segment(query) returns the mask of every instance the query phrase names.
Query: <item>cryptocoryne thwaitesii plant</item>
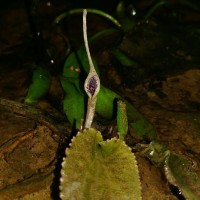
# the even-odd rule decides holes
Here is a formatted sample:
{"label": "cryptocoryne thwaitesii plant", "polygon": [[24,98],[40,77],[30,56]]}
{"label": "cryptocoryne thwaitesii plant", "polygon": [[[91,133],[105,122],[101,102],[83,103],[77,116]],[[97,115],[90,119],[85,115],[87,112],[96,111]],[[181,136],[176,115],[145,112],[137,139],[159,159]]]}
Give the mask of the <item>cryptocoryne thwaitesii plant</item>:
{"label": "cryptocoryne thwaitesii plant", "polygon": [[120,139],[114,138],[104,141],[100,132],[91,127],[95,110],[96,100],[100,85],[100,81],[94,67],[90,56],[87,39],[86,30],[86,10],[84,10],[83,18],[84,40],[90,66],[90,71],[84,85],[85,90],[88,95],[88,106],[86,118],[84,125],[84,130],[78,132],[76,136],[72,140],[70,145],[66,150],[66,156],[63,161],[61,173],[60,196],[62,200],[78,199],[97,200],[103,199],[110,200],[114,199],[119,200],[141,200],[141,189],[137,163],[134,155],[129,147],[125,143],[123,139],[127,131],[128,124],[127,122],[125,104],[121,101],[118,102],[119,107],[123,112],[119,111],[118,126],[120,127],[118,131],[121,131]]}
{"label": "cryptocoryne thwaitesii plant", "polygon": [[[83,86],[83,81],[85,77],[85,73],[89,73],[89,68],[88,64],[87,55],[84,46],[81,46],[78,50],[70,52],[66,58],[63,69],[63,73],[60,77],[60,81],[65,94],[63,101],[63,109],[71,125],[77,130],[81,125],[80,123],[82,119],[84,119],[86,115],[86,110],[87,98]],[[51,75],[47,68],[39,65],[35,69],[33,74],[32,83],[29,88],[27,95],[25,98],[25,103],[30,104],[34,104],[48,92],[51,81]],[[156,133],[155,127],[147,120],[144,117],[134,106],[127,101],[125,101],[128,112],[127,111],[129,125],[131,126],[132,133],[142,138],[147,138],[151,139],[155,137]],[[100,90],[97,96],[96,105],[96,113],[104,119],[109,120],[115,118],[116,100],[122,97],[110,89],[107,88],[101,84]],[[89,39],[89,43],[91,43],[104,35],[119,31],[119,26],[113,18],[106,13],[95,10],[90,9],[89,12],[99,14],[112,22],[118,28],[111,28],[103,30],[97,33],[90,38]],[[123,53],[116,49],[112,50],[112,54],[119,59],[123,64],[128,66],[133,64],[131,60],[126,57]],[[80,12],[80,8],[67,13],[56,18],[56,23],[66,16],[75,13]],[[99,73],[98,65],[93,57],[94,67],[98,75]]]}

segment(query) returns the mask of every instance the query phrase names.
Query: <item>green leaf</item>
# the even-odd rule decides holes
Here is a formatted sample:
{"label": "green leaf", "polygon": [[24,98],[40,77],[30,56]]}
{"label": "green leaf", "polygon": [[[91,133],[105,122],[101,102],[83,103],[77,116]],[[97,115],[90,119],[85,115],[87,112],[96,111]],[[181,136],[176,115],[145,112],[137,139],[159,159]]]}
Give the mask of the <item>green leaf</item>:
{"label": "green leaf", "polygon": [[167,176],[167,180],[173,185],[178,186],[178,187],[183,195],[186,199],[197,200],[199,199],[200,195],[200,179],[197,173],[197,168],[195,169],[194,165],[195,161],[193,161],[183,155],[181,155],[173,153],[169,153],[169,155],[166,159],[164,166],[165,174]]}
{"label": "green leaf", "polygon": [[[104,12],[100,10],[95,9],[91,9],[89,8],[87,9],[88,13],[91,13],[99,15],[106,18],[107,19],[117,26],[119,28],[121,28],[121,24],[112,16],[107,13]],[[67,12],[63,13],[59,15],[55,18],[54,23],[60,23],[60,21],[70,15],[81,13],[81,14],[83,13],[83,9],[77,8],[79,9],[74,9],[70,10]]]}
{"label": "green leaf", "polygon": [[71,125],[75,125],[73,126],[77,129],[80,128],[81,124],[80,125],[81,120],[83,120],[85,116],[85,97],[83,93],[81,91],[79,86],[80,84],[80,80],[76,78],[68,78],[62,77],[60,78],[62,86],[65,92],[65,96],[63,100],[63,109]]}
{"label": "green leaf", "polygon": [[[157,133],[155,126],[148,121],[134,106],[127,101],[125,101],[127,108],[126,107],[127,111],[128,122],[132,128],[133,130],[133,134],[137,135],[137,136],[151,139],[155,138],[155,137]],[[97,113],[101,116],[106,119],[111,119],[116,116],[114,116],[115,105],[114,103],[117,99],[121,99],[121,97],[113,91],[101,85],[99,93],[97,97],[96,110]]]}
{"label": "green leaf", "polygon": [[63,71],[63,77],[78,78],[80,74],[80,63],[78,61],[77,56],[75,52],[73,52],[69,54],[64,64]]}
{"label": "green leaf", "polygon": [[190,157],[186,157],[185,155],[179,154],[172,152],[165,147],[164,145],[159,143],[155,141],[152,141],[147,148],[142,151],[142,155],[143,153],[152,163],[158,167],[162,167],[165,174],[166,180],[172,185],[176,186],[184,197],[189,200],[199,200],[200,194],[200,178],[198,175],[197,170],[198,172],[198,167],[194,165],[195,161]]}
{"label": "green leaf", "polygon": [[[84,102],[81,103],[81,99],[84,100],[84,96],[80,95],[83,91],[79,83],[75,86],[68,85],[68,78],[64,82],[61,80],[64,89],[66,94],[64,101],[64,110],[70,122],[74,122],[73,118],[78,120],[76,125],[79,125],[78,119],[79,121],[83,115],[84,117],[84,111],[82,110],[84,107]],[[145,119],[143,115],[129,103],[126,100],[127,108],[128,121],[134,130],[134,134],[138,135],[140,137],[146,137],[151,139],[155,137],[156,133],[156,129],[149,121]],[[117,99],[121,99],[121,97],[113,91],[101,85],[100,90],[97,96],[96,111],[99,115],[105,119],[111,119],[115,117],[115,102]],[[70,77],[78,80],[80,79],[79,75],[80,73],[71,69],[71,67],[78,69],[83,69],[87,74],[89,71],[89,65],[87,55],[84,46],[81,46],[76,52],[72,52],[68,57],[65,62],[63,72],[63,77]],[[96,34],[90,38],[90,43],[107,33],[114,30],[109,30],[109,29]],[[125,58],[124,55],[121,55],[121,61],[124,60],[123,62],[129,64],[133,64],[131,60],[126,60],[129,58]],[[94,65],[98,75],[99,73],[98,65],[93,57]],[[68,96],[71,99],[67,100]],[[71,87],[68,89],[66,88]],[[70,108],[67,107],[70,106]]]}
{"label": "green leaf", "polygon": [[25,103],[32,104],[36,103],[39,99],[43,97],[48,91],[50,83],[50,75],[47,69],[41,67],[37,67],[33,72],[32,83],[29,88],[27,96],[25,98]]}
{"label": "green leaf", "polygon": [[124,140],[125,136],[127,135],[128,129],[128,122],[126,108],[126,103],[121,100],[118,100],[117,103],[117,124],[118,134],[120,139]]}
{"label": "green leaf", "polygon": [[99,115],[105,119],[110,119],[114,117],[114,101],[120,98],[120,96],[118,95],[113,91],[107,88],[102,85],[100,86],[100,90],[97,96],[96,111]]}
{"label": "green leaf", "polygon": [[155,138],[157,134],[157,132],[156,127],[139,112],[133,105],[126,101],[127,109],[128,121],[130,125],[133,129],[134,130],[133,134],[135,134],[140,137],[145,138],[151,139],[151,140]]}
{"label": "green leaf", "polygon": [[124,66],[138,68],[138,64],[123,52],[121,50],[117,49],[113,49],[109,51],[111,52],[111,54]]}
{"label": "green leaf", "polygon": [[154,125],[152,124],[143,117],[144,118],[139,119],[138,121],[132,122],[131,121],[130,125],[133,129],[135,134],[138,136],[151,139],[155,139],[156,135],[157,135],[157,131]]}
{"label": "green leaf", "polygon": [[[89,71],[89,64],[86,52],[85,47],[82,45],[78,50],[69,54],[64,64],[63,72],[63,76],[66,77],[77,77],[79,76],[79,72],[78,74],[77,71],[71,69],[72,66],[77,69],[81,70],[83,68],[87,74]],[[91,43],[95,41],[100,39],[100,40],[107,35],[114,33],[119,32],[119,30],[110,28],[111,29],[105,29],[101,31],[100,31],[89,38],[88,42]],[[99,75],[99,71],[98,66],[96,62],[95,58],[92,58],[95,69],[96,70],[98,75]]]}
{"label": "green leaf", "polygon": [[85,200],[98,200],[102,199],[111,200],[115,199],[118,200],[141,200],[141,189],[137,164],[134,154],[131,153],[131,149],[121,140],[114,138],[110,140],[103,141],[101,133],[94,129],[90,128],[78,133],[76,137],[73,138],[69,148],[66,149],[66,157],[62,163],[60,191],[60,196],[62,200],[78,199]]}

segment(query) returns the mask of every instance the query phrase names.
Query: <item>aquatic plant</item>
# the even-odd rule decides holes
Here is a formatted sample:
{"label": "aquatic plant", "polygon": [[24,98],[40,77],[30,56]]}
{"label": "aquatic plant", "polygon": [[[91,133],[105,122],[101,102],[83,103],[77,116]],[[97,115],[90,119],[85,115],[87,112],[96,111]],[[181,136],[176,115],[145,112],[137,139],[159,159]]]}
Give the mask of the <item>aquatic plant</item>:
{"label": "aquatic plant", "polygon": [[[91,9],[89,8],[87,9],[88,13],[91,13],[99,15],[106,18],[118,27],[121,28],[121,24],[119,23],[117,19],[114,18],[114,17],[103,11],[95,9]],[[79,9],[74,9],[70,10],[67,12],[61,14],[55,18],[54,23],[58,23],[64,18],[67,16],[76,14],[81,13],[82,13],[82,9],[81,8]]]}
{"label": "aquatic plant", "polygon": [[[114,138],[104,141],[100,132],[90,127],[92,123],[95,109],[96,97],[99,91],[100,81],[97,74],[94,69],[93,64],[91,59],[87,42],[86,31],[86,10],[84,10],[83,20],[84,32],[84,36],[90,67],[90,72],[85,82],[85,90],[88,95],[88,109],[85,122],[85,129],[83,131],[79,131],[77,135],[73,138],[71,143],[66,150],[66,156],[62,163],[60,190],[60,196],[62,200],[73,199],[91,199],[96,200],[105,199],[109,200],[113,199],[124,200],[126,199],[141,200],[141,189],[137,164],[135,157],[131,150],[122,139],[127,132],[127,120],[123,120],[123,112],[125,108],[122,102],[119,103],[119,107],[123,110],[119,110],[119,115],[120,127],[126,127],[121,129],[123,133],[121,139]],[[126,112],[124,112],[125,116]]]}
{"label": "aquatic plant", "polygon": [[[87,102],[85,93],[83,89],[83,83],[84,73],[88,73],[89,71],[87,56],[84,46],[81,46],[78,50],[70,52],[66,58],[63,68],[63,72],[60,77],[60,81],[65,94],[63,101],[63,109],[71,125],[77,130],[81,125],[81,121],[85,118],[86,112],[86,108]],[[39,66],[35,69],[33,74],[32,83],[29,88],[28,93],[25,99],[25,103],[34,104],[40,99],[48,92],[50,81],[50,72],[45,68]],[[141,114],[137,110],[134,106],[127,101],[125,101],[128,112],[127,111],[129,125],[132,127],[133,133],[142,138],[146,138],[153,139],[156,135],[156,130],[154,126]],[[116,117],[114,110],[116,110],[116,99],[121,99],[121,96],[101,84],[100,90],[97,96],[96,105],[96,111],[102,118],[110,120]],[[111,21],[117,27],[116,29],[112,28],[106,29],[99,32],[89,38],[89,44],[104,36],[107,34],[114,33],[121,31],[120,27],[118,23],[114,18],[107,14],[93,9],[89,9],[89,12],[97,14],[102,16]],[[110,51],[112,55],[116,57],[121,64],[125,66],[135,66],[135,63],[128,57],[124,53],[117,49],[111,49]],[[75,10],[71,10],[64,14],[64,13],[57,17],[54,21],[55,23],[59,23],[62,19],[68,15],[72,15],[75,13],[79,13],[80,9]],[[94,68],[98,75],[99,73],[98,65],[93,57]]]}
{"label": "aquatic plant", "polygon": [[152,163],[162,168],[164,172],[164,174],[169,183],[177,187],[182,195],[187,199],[190,200],[198,200],[200,196],[200,178],[199,178],[195,168],[193,160],[186,157],[186,156],[182,155],[172,152],[164,147],[164,145],[154,141],[155,142],[151,142],[149,146],[143,151],[143,154],[148,158],[149,158]]}
{"label": "aquatic plant", "polygon": [[103,141],[101,133],[93,128],[91,128],[78,132],[77,136],[73,138],[69,148],[66,149],[66,158],[63,160],[61,173],[60,196],[62,200],[79,199],[92,199],[97,200],[102,199],[113,200],[111,199],[122,200],[141,200],[141,189],[137,164],[135,157],[131,150],[122,140],[115,138],[105,141]]}
{"label": "aquatic plant", "polygon": [[39,66],[34,70],[32,80],[33,80],[31,85],[30,86],[28,90],[28,92],[25,98],[25,103],[30,104],[35,104],[38,100],[39,99],[46,94],[49,88],[50,82],[50,75],[48,71],[48,70],[45,69]]}
{"label": "aquatic plant", "polygon": [[[88,65],[86,60],[87,56],[82,46],[76,52],[72,52],[67,58],[64,65],[63,72],[62,76],[60,78],[61,84],[64,90],[65,94],[63,101],[63,109],[67,117],[70,122],[75,128],[79,128],[81,120],[84,119],[85,115],[86,96],[83,90],[83,84],[82,80],[80,76],[80,72],[83,68],[88,74],[89,70]],[[154,138],[156,135],[156,130],[154,126],[140,113],[134,106],[125,100],[127,109],[128,121],[130,125],[133,129],[135,134],[141,137]],[[121,96],[101,84],[99,93],[97,94],[96,111],[99,115],[105,119],[111,119],[116,116],[113,115],[115,106],[114,102],[118,99],[121,99]],[[25,99],[25,103],[34,103],[38,101],[42,96],[48,92],[48,87],[43,87],[49,85],[49,79],[47,79],[50,75],[43,77],[47,73],[46,69],[39,68],[41,70],[35,70],[32,84],[31,84],[27,95]],[[99,70],[94,58],[93,57],[94,66],[98,75]]]}

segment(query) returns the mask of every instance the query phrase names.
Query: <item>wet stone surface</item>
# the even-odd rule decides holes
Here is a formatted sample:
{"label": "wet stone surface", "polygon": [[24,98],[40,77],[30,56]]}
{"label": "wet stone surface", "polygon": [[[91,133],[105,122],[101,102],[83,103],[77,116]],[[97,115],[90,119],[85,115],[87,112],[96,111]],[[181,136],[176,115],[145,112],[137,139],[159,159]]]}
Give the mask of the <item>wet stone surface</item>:
{"label": "wet stone surface", "polygon": [[38,179],[38,182],[41,182],[40,186],[46,186],[45,180],[47,177],[52,179],[52,173],[55,168],[56,154],[58,146],[58,136],[54,135],[50,129],[44,126],[38,125],[37,127],[35,121],[10,113],[2,109],[1,111],[0,124],[0,167],[0,196],[4,199],[11,199],[15,197],[20,196],[28,193],[38,189],[35,179]]}

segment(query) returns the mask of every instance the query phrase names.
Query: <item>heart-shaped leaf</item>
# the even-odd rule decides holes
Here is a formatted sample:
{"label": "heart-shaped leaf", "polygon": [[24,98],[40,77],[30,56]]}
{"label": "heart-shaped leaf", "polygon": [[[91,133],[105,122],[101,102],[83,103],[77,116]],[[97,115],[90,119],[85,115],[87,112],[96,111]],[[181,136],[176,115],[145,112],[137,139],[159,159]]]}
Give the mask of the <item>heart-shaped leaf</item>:
{"label": "heart-shaped leaf", "polygon": [[77,136],[73,138],[69,148],[66,149],[66,157],[62,163],[60,193],[61,200],[69,200],[73,199],[82,200],[87,199],[98,200],[102,199],[111,200],[141,200],[141,189],[137,164],[135,157],[131,150],[123,141],[116,138],[104,141],[100,132],[92,128],[86,129],[82,132],[78,132]]}

